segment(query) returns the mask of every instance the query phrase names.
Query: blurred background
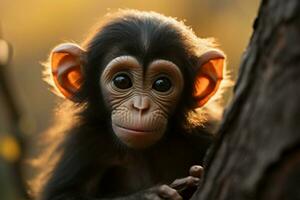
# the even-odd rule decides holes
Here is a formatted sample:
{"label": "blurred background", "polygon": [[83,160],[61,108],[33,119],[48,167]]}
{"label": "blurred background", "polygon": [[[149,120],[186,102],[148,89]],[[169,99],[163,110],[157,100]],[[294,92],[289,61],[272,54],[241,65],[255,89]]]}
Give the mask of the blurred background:
{"label": "blurred background", "polygon": [[[252,25],[258,10],[259,0],[244,1],[236,0],[153,0],[149,1],[133,0],[91,0],[87,1],[83,0],[0,0],[0,200],[14,200],[24,198],[24,189],[23,184],[34,174],[26,162],[35,152],[34,145],[39,135],[51,124],[53,109],[58,98],[49,91],[47,84],[42,81],[42,67],[40,63],[46,60],[51,49],[56,45],[62,42],[69,41],[81,42],[87,34],[91,27],[107,13],[115,11],[119,8],[129,8],[154,11],[183,20],[192,27],[199,37],[215,37],[228,56],[228,63],[232,71],[232,77],[236,77],[242,54],[250,38],[252,31]],[[25,175],[24,180],[21,174]]]}

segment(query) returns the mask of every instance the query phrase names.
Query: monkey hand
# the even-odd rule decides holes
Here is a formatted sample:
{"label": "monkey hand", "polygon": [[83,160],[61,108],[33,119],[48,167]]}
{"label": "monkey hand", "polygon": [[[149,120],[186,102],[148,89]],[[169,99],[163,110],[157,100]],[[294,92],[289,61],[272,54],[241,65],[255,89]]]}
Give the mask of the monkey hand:
{"label": "monkey hand", "polygon": [[190,176],[184,178],[178,179],[177,179],[173,182],[170,185],[171,188],[175,189],[178,193],[184,200],[186,199],[190,199],[196,190],[200,182],[200,179],[203,173],[203,169],[202,167],[198,165],[195,165],[190,168],[189,173]]}
{"label": "monkey hand", "polygon": [[167,185],[159,185],[146,190],[140,192],[135,194],[129,198],[125,198],[127,199],[137,200],[183,200],[183,199],[176,190]]}

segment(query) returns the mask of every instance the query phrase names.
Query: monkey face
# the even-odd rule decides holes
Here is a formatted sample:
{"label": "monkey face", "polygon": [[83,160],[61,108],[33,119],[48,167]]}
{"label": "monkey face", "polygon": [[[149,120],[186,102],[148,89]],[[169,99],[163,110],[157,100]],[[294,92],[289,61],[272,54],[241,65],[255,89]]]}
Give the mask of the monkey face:
{"label": "monkey face", "polygon": [[114,59],[108,63],[103,72],[100,79],[100,83],[103,96],[107,105],[111,111],[111,119],[113,132],[120,140],[124,144],[132,148],[145,148],[157,142],[164,134],[170,117],[175,109],[183,89],[184,83],[182,74],[177,66],[172,62],[165,60],[155,60],[146,67],[142,66],[133,56],[121,56]]}

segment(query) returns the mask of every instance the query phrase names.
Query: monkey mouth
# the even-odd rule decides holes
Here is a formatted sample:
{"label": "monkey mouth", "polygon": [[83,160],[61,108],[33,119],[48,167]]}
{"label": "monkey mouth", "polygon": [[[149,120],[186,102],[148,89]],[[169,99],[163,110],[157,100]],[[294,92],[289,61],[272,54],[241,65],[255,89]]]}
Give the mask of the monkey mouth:
{"label": "monkey mouth", "polygon": [[122,125],[113,124],[113,129],[117,128],[118,129],[122,131],[122,132],[131,133],[136,135],[140,135],[152,133],[156,131],[157,130],[152,130],[140,128],[132,128],[121,126]]}
{"label": "monkey mouth", "polygon": [[137,149],[141,148],[145,148],[153,144],[161,138],[162,134],[162,132],[158,129],[147,129],[143,127],[138,127],[134,126],[128,127],[121,126],[117,124],[112,123],[112,128],[115,134],[121,142],[131,148]]}

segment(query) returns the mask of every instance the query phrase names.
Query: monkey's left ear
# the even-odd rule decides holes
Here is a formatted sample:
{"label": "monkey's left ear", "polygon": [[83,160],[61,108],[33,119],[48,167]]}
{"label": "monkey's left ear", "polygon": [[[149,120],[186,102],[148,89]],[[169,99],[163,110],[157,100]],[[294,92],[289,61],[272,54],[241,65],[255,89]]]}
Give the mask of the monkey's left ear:
{"label": "monkey's left ear", "polygon": [[79,46],[75,44],[71,43],[63,43],[54,48],[51,53],[51,69],[53,80],[56,86],[63,96],[75,102],[79,101],[79,97],[76,95],[82,83],[83,79],[82,67],[85,62],[85,51]]}
{"label": "monkey's left ear", "polygon": [[194,90],[193,95],[196,99],[197,103],[199,107],[203,106],[217,91],[223,78],[223,70],[225,66],[225,56],[222,52],[216,51],[209,51],[200,57],[199,64],[199,69],[196,76],[194,84]]}

